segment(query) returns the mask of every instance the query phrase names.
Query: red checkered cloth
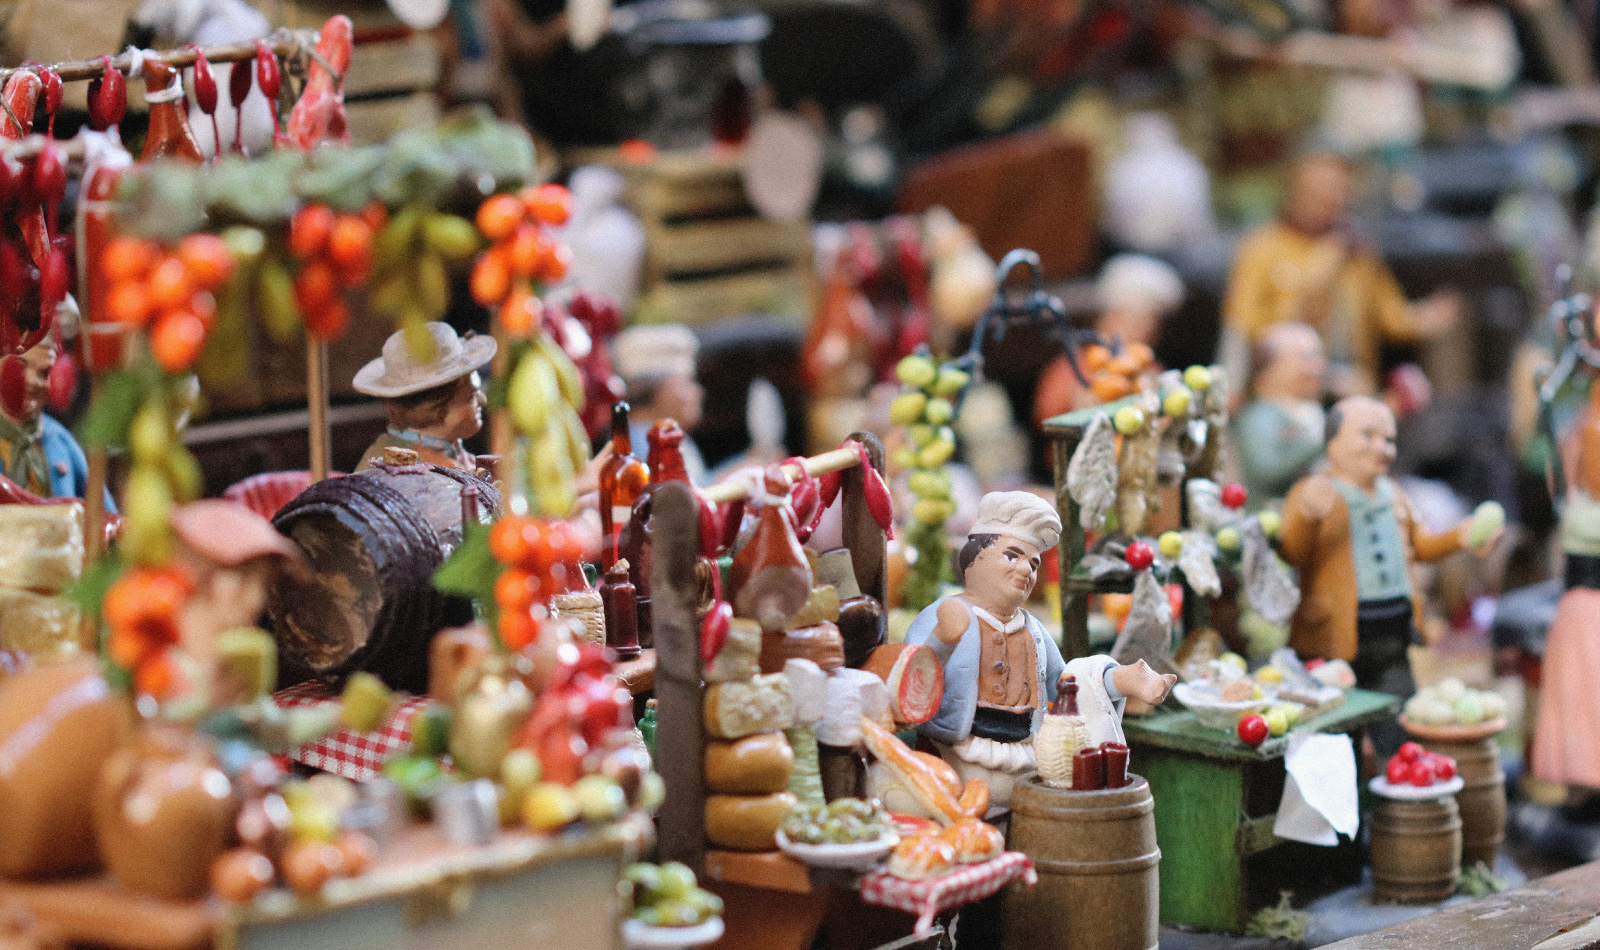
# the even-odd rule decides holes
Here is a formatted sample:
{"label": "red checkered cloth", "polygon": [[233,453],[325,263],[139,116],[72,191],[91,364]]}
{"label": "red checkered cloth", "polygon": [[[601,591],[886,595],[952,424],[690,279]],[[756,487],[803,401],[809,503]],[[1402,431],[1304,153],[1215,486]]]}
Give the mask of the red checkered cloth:
{"label": "red checkered cloth", "polygon": [[938,914],[990,896],[1014,880],[1021,880],[1030,887],[1037,883],[1037,874],[1028,856],[1020,852],[1008,851],[986,862],[962,866],[940,877],[914,881],[897,878],[882,868],[860,879],[859,888],[863,903],[887,907],[918,915],[915,932],[917,939],[925,939],[933,933],[933,919]]}
{"label": "red checkered cloth", "polygon": [[[353,780],[360,781],[375,777],[389,759],[408,752],[411,744],[411,724],[418,711],[434,702],[428,698],[402,695],[379,730],[368,732],[345,730],[334,733],[315,743],[290,751],[289,759]],[[325,683],[312,681],[281,690],[273,695],[274,702],[283,709],[312,707],[340,702],[340,692]]]}

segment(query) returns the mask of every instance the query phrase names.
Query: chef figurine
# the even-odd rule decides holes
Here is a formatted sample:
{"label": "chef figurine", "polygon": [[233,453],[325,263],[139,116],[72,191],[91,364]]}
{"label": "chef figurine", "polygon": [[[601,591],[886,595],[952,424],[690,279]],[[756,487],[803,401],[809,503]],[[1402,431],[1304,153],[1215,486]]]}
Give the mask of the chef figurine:
{"label": "chef figurine", "polygon": [[1321,399],[1325,384],[1327,362],[1320,338],[1312,328],[1300,322],[1273,325],[1263,336],[1252,359],[1251,395],[1234,420],[1235,446],[1252,511],[1284,498],[1299,478],[1307,474],[1323,452],[1325,415]]}
{"label": "chef figurine", "polygon": [[693,333],[679,323],[631,327],[617,336],[613,345],[613,366],[626,385],[626,397],[631,409],[629,428],[633,454],[643,458],[647,449],[649,432],[659,420],[670,419],[678,423],[685,435],[680,447],[685,469],[692,484],[703,484],[708,474],[701,454],[690,435],[701,423],[704,393],[696,378],[698,343]]}
{"label": "chef figurine", "polygon": [[[24,490],[43,497],[84,497],[88,484],[88,467],[84,452],[66,427],[43,411],[48,392],[48,375],[57,355],[56,344],[47,337],[21,356],[24,367],[24,388],[21,414],[14,416],[0,406],[0,472]],[[115,513],[116,507],[107,488],[104,504],[107,512]]]}
{"label": "chef figurine", "polygon": [[426,324],[435,346],[434,360],[425,364],[416,362],[402,332],[393,333],[385,342],[381,356],[365,365],[355,376],[353,386],[358,392],[383,398],[389,428],[368,448],[356,471],[368,470],[375,459],[382,459],[385,448],[398,447],[416,451],[423,462],[475,473],[478,461],[464,449],[463,441],[482,429],[484,400],[478,371],[492,360],[498,346],[493,338],[481,336],[459,337],[454,329],[441,321]]}
{"label": "chef figurine", "polygon": [[966,590],[938,600],[920,612],[909,629],[905,642],[932,647],[945,669],[945,689],[938,714],[919,728],[965,780],[979,777],[988,783],[993,806],[1007,805],[1014,779],[1036,767],[1032,741],[1063,672],[1075,677],[1080,687],[1078,702],[1093,744],[1124,741],[1120,721],[1126,698],[1134,697],[1155,706],[1164,699],[1177,677],[1157,674],[1142,661],[1124,666],[1103,655],[1064,661],[1053,639],[1023,607],[1033,591],[1043,554],[1057,544],[1062,524],[1053,505],[1031,492],[992,492],[982,497],[968,540],[958,556]]}
{"label": "chef figurine", "polygon": [[[1417,523],[1406,497],[1386,475],[1395,455],[1396,422],[1388,406],[1374,398],[1358,396],[1339,401],[1327,414],[1327,472],[1302,478],[1290,492],[1284,506],[1280,534],[1281,554],[1297,570],[1303,598],[1291,622],[1290,645],[1304,658],[1343,659],[1351,663],[1358,687],[1407,696],[1415,690],[1409,666],[1408,649],[1422,630],[1422,599],[1409,573],[1413,561],[1435,561],[1467,546],[1470,518],[1443,534],[1433,534]],[[1385,756],[1398,747],[1399,728],[1388,722],[1373,730],[1374,745]],[[1473,550],[1482,557],[1498,541],[1498,531]]]}
{"label": "chef figurine", "polygon": [[1381,259],[1350,231],[1347,214],[1352,184],[1352,166],[1341,156],[1325,153],[1303,157],[1292,170],[1288,198],[1279,220],[1247,236],[1237,250],[1223,305],[1224,331],[1221,360],[1233,379],[1244,379],[1249,347],[1261,341],[1264,333],[1278,323],[1296,321],[1308,324],[1320,334],[1331,362],[1329,385],[1339,395],[1371,394],[1377,389],[1379,344],[1383,342],[1415,342],[1449,333],[1460,321],[1460,297],[1452,291],[1442,291],[1414,304],[1408,303],[1396,279]]}

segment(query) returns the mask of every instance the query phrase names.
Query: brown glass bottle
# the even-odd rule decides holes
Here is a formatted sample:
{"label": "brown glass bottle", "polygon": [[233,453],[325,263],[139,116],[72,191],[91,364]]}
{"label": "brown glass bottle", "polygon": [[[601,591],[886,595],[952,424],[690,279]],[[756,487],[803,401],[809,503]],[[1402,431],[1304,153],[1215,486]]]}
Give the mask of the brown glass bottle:
{"label": "brown glass bottle", "polygon": [[150,106],[149,127],[141,159],[146,162],[161,158],[175,158],[201,164],[204,160],[187,122],[183,87],[174,68],[158,59],[146,59],[144,63],[147,102]]}
{"label": "brown glass bottle", "polygon": [[685,436],[681,427],[673,419],[658,420],[648,434],[649,451],[648,456],[649,483],[633,506],[628,523],[620,536],[618,545],[620,556],[629,561],[629,579],[636,591],[637,621],[641,646],[653,646],[652,618],[650,610],[651,540],[650,534],[651,496],[656,486],[667,481],[689,482],[681,452],[681,445]]}
{"label": "brown glass bottle", "polygon": [[604,465],[599,475],[600,509],[604,541],[602,553],[603,563],[608,567],[619,558],[620,526],[617,522],[617,508],[630,511],[650,481],[650,470],[646,463],[633,455],[629,425],[630,405],[623,400],[612,405],[610,429],[612,456]]}
{"label": "brown glass bottle", "polygon": [[628,581],[628,561],[619,559],[608,570],[599,589],[603,604],[606,624],[606,643],[622,660],[633,659],[640,654],[637,599],[634,585]]}

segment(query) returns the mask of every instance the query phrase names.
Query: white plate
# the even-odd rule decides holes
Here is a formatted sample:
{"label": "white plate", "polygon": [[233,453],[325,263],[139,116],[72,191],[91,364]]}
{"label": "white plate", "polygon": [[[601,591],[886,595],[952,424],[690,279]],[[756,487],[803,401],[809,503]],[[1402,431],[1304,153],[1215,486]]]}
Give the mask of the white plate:
{"label": "white plate", "polygon": [[718,940],[724,933],[723,919],[719,915],[693,927],[666,927],[645,925],[641,921],[631,918],[624,920],[622,930],[625,946],[631,950],[678,950],[705,945]]}
{"label": "white plate", "polygon": [[877,839],[852,844],[828,844],[816,845],[790,841],[780,828],[775,838],[781,851],[810,866],[867,872],[873,869],[893,850],[900,840],[898,834],[893,831],[887,831]]}
{"label": "white plate", "polygon": [[1270,706],[1276,701],[1271,693],[1261,699],[1226,702],[1212,696],[1185,683],[1179,683],[1174,687],[1173,694],[1186,708],[1193,712],[1202,725],[1225,731],[1234,731],[1238,721],[1243,715],[1260,712]]}
{"label": "white plate", "polygon": [[1398,801],[1424,801],[1436,799],[1459,792],[1464,788],[1464,781],[1459,775],[1445,782],[1436,782],[1432,785],[1420,787],[1408,784],[1391,785],[1383,775],[1373,777],[1369,783],[1369,789],[1376,795]]}

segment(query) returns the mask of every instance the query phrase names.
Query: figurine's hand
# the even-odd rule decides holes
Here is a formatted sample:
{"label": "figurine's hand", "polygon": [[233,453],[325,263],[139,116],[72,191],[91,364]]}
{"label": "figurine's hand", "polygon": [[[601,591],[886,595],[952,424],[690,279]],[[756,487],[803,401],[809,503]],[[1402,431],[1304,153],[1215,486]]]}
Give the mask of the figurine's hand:
{"label": "figurine's hand", "polygon": [[582,495],[598,491],[599,481],[599,475],[606,462],[613,456],[612,446],[608,443],[599,453],[595,455],[576,477],[574,487],[577,494]]}
{"label": "figurine's hand", "polygon": [[1158,674],[1142,659],[1132,664],[1117,666],[1112,673],[1112,678],[1118,692],[1131,700],[1135,700],[1153,707],[1163,702],[1178,678],[1175,674]]}
{"label": "figurine's hand", "polygon": [[1463,304],[1461,294],[1451,288],[1437,292],[1411,306],[1411,315],[1413,327],[1418,335],[1424,338],[1434,338],[1449,332],[1457,327],[1462,320]]}
{"label": "figurine's hand", "polygon": [[1480,545],[1473,545],[1469,542],[1472,519],[1468,518],[1458,526],[1457,530],[1461,546],[1480,558],[1487,557],[1495,548],[1506,532],[1503,526],[1492,533]]}

